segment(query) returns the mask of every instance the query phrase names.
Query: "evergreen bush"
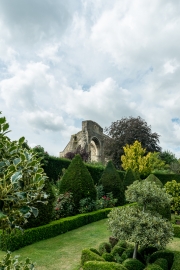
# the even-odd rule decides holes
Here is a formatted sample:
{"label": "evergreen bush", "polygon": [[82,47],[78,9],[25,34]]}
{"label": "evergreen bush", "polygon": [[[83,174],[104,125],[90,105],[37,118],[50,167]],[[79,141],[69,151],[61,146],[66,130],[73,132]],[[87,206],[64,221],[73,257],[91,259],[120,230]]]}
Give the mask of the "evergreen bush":
{"label": "evergreen bush", "polygon": [[122,254],[125,250],[124,248],[116,245],[117,246],[114,246],[111,252],[111,253],[114,257],[117,253],[120,257]]}
{"label": "evergreen bush", "polygon": [[[55,196],[53,192],[51,182],[50,184],[49,180],[46,180],[44,186],[42,190],[48,195],[48,198],[46,199],[42,199],[41,202],[38,202],[33,205],[35,207],[38,209],[38,215],[39,216],[35,217],[32,215],[28,218],[28,222],[24,225],[25,230],[27,228],[31,228],[41,226],[47,224],[51,221],[53,220]],[[47,201],[47,204],[42,202],[44,201]]]}
{"label": "evergreen bush", "polygon": [[99,247],[99,251],[100,255],[101,255],[106,252],[109,253],[111,252],[111,247],[110,243],[106,242],[101,242],[103,243],[100,243]]}
{"label": "evergreen bush", "polygon": [[164,258],[160,258],[158,259],[153,263],[158,265],[164,270],[168,270],[168,263],[166,259]]}
{"label": "evergreen bush", "polygon": [[171,267],[173,263],[174,257],[174,253],[170,251],[164,250],[160,250],[155,252],[150,256],[149,261],[149,263],[154,263],[157,259],[162,258],[166,259],[168,262],[168,269],[171,269]]}
{"label": "evergreen bush", "polygon": [[84,249],[82,250],[81,259],[81,265],[83,266],[85,262],[90,261],[105,261],[104,258],[103,258],[97,254],[93,252],[89,249]]}
{"label": "evergreen bush", "polygon": [[150,174],[145,180],[151,182],[153,182],[158,186],[162,188],[163,188],[163,184],[162,183],[154,174]]}
{"label": "evergreen bush", "polygon": [[146,266],[147,267],[143,269],[146,270],[163,270],[159,265],[152,263],[154,264],[150,264]]}
{"label": "evergreen bush", "polygon": [[73,197],[75,205],[75,209],[78,213],[78,210],[80,206],[79,204],[80,200],[89,197],[93,200],[96,200],[96,190],[91,176],[83,162],[80,156],[81,155],[76,155],[69,166],[62,178],[61,182],[60,183],[60,192],[62,193],[69,192],[73,193]]}
{"label": "evergreen bush", "polygon": [[110,253],[109,253],[106,252],[102,254],[102,258],[106,259],[104,260],[110,262],[114,261],[114,258],[112,254]]}
{"label": "evergreen bush", "polygon": [[113,262],[109,262],[93,261],[86,261],[84,265],[83,270],[101,270],[99,269],[104,270],[127,270],[127,268],[125,268],[122,264],[118,264]]}
{"label": "evergreen bush", "polygon": [[127,269],[128,270],[143,270],[145,267],[145,265],[140,261],[136,259],[130,258],[128,259],[127,259],[122,263],[124,267],[125,266]]}
{"label": "evergreen bush", "polygon": [[136,179],[135,175],[131,169],[127,169],[125,173],[123,182],[125,190],[127,187],[127,186],[131,185],[135,180],[139,180],[137,179]]}
{"label": "evergreen bush", "polygon": [[114,198],[118,199],[117,204],[118,205],[123,205],[125,201],[125,197],[124,192],[123,182],[115,168],[112,162],[113,161],[109,161],[103,173],[99,183],[103,185],[104,192],[107,193],[112,192]]}

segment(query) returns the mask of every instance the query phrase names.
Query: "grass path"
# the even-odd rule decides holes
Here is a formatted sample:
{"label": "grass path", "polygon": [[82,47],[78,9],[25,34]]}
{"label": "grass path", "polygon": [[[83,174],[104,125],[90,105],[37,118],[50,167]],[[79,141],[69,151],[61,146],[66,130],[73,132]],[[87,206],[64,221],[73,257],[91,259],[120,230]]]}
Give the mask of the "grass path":
{"label": "grass path", "polygon": [[[81,252],[83,248],[92,247],[98,247],[99,243],[104,241],[108,241],[108,237],[110,236],[110,232],[107,229],[106,220],[100,220],[102,221],[95,222],[74,230],[50,239],[44,240],[28,246],[13,252],[14,256],[16,254],[20,255],[21,260],[28,257],[34,262],[36,262],[37,270],[55,270],[59,269],[64,270],[80,270],[80,262]],[[2,258],[5,252],[0,251],[0,258]]]}
{"label": "grass path", "polygon": [[[97,222],[92,223],[77,229],[47,240],[41,241],[23,248],[13,253],[14,255],[18,254],[22,260],[28,257],[37,264],[37,270],[72,270],[80,270],[80,262],[81,252],[83,248],[98,247],[99,244],[104,241],[108,241],[108,237],[112,234],[107,230],[106,220],[102,220]],[[167,247],[168,249],[180,251],[180,239],[175,237],[173,241]],[[5,252],[0,251],[0,259],[4,256]]]}

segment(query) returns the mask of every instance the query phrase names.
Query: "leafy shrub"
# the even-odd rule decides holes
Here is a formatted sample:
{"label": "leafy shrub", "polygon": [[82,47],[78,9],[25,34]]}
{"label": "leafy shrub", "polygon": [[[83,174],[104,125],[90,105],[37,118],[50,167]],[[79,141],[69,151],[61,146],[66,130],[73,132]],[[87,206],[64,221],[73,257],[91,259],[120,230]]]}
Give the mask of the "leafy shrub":
{"label": "leafy shrub", "polygon": [[121,257],[123,261],[129,258],[132,258],[133,257],[133,253],[134,249],[133,248],[129,248],[124,251],[123,252],[121,256]]}
{"label": "leafy shrub", "polygon": [[172,182],[167,182],[165,185],[166,192],[172,196],[171,206],[171,210],[176,213],[179,214],[180,212],[180,183],[178,183],[174,180],[170,181]]}
{"label": "leafy shrub", "polygon": [[91,212],[95,210],[96,210],[96,201],[91,199],[90,197],[82,199],[81,199],[79,203],[80,206],[79,211],[80,213],[84,213]]}
{"label": "leafy shrub", "polygon": [[117,246],[123,247],[125,249],[128,247],[128,243],[124,240],[119,240],[117,244]]}
{"label": "leafy shrub", "polygon": [[158,259],[153,263],[158,265],[164,270],[168,270],[168,264],[167,260],[163,258],[160,258]]}
{"label": "leafy shrub", "polygon": [[168,267],[170,270],[173,263],[174,257],[174,253],[170,251],[164,250],[159,250],[161,251],[157,251],[152,254],[149,259],[149,263],[154,263],[157,259],[162,258],[166,259],[168,262]]}
{"label": "leafy shrub", "polygon": [[173,264],[171,268],[171,270],[179,270],[180,262],[180,252],[178,251],[174,251],[174,260]]}
{"label": "leafy shrub", "polygon": [[150,256],[150,255],[157,251],[157,248],[153,246],[144,246],[146,247],[141,247],[139,250],[139,252],[146,262],[147,264]]}
{"label": "leafy shrub", "polygon": [[128,259],[127,259],[122,263],[124,267],[125,266],[128,270],[143,270],[145,266],[143,263],[136,259],[130,258]]}
{"label": "leafy shrub", "polygon": [[69,192],[73,193],[74,202],[75,204],[75,208],[76,212],[78,212],[80,200],[89,197],[93,200],[97,199],[96,198],[96,190],[94,186],[93,180],[91,176],[79,155],[76,155],[74,159],[72,161],[62,178],[60,185],[60,192],[62,193]]}
{"label": "leafy shrub", "polygon": [[35,268],[34,269],[34,264],[31,262],[29,258],[26,258],[25,262],[20,262],[18,259],[19,256],[17,255],[13,257],[11,256],[11,252],[7,251],[6,255],[4,257],[0,262],[0,269],[18,270],[34,270]]}
{"label": "leafy shrub", "polygon": [[57,200],[55,208],[55,219],[58,219],[62,217],[65,217],[74,215],[74,205],[73,194],[69,192],[65,192],[67,193],[62,194],[61,193],[57,199]]}
{"label": "leafy shrub", "polygon": [[88,249],[84,249],[82,250],[81,259],[81,265],[83,266],[86,261],[105,261],[102,257]]}
{"label": "leafy shrub", "polygon": [[117,204],[118,205],[123,205],[125,201],[124,189],[122,180],[121,179],[112,162],[113,161],[109,161],[107,164],[105,169],[100,180],[99,184],[103,184],[103,188],[106,194],[110,192],[112,192],[114,198],[118,199]]}
{"label": "leafy shrub", "polygon": [[114,261],[114,258],[112,254],[110,253],[109,253],[106,252],[102,254],[102,258],[106,259],[104,260],[110,262]]}
{"label": "leafy shrub", "polygon": [[145,270],[163,270],[159,265],[155,264],[150,264],[146,266],[147,267],[143,269]]}
{"label": "leafy shrub", "polygon": [[111,252],[111,253],[114,257],[117,253],[120,257],[122,254],[125,250],[124,248],[116,245],[117,246],[114,246]]}
{"label": "leafy shrub", "polygon": [[99,252],[101,255],[106,252],[109,253],[111,252],[111,247],[110,243],[106,242],[104,242],[100,244],[99,247]]}
{"label": "leafy shrub", "polygon": [[94,261],[86,261],[84,265],[83,270],[96,270],[100,269],[103,270],[126,270],[128,269],[123,266],[123,265],[112,262],[108,262]]}
{"label": "leafy shrub", "polygon": [[93,248],[90,248],[90,252],[91,251],[99,255],[100,257],[100,254],[97,249]]}
{"label": "leafy shrub", "polygon": [[114,193],[110,192],[108,193],[100,198],[100,199],[96,201],[96,208],[99,209],[110,208],[114,207],[118,200],[118,199],[113,198],[113,194]]}
{"label": "leafy shrub", "polygon": [[[38,209],[38,215],[39,216],[35,217],[32,215],[28,218],[28,222],[22,227],[26,229],[40,226],[47,224],[51,221],[53,220],[54,206],[55,196],[52,190],[52,186],[48,179],[47,181],[46,179],[44,186],[42,190],[48,195],[48,198],[46,199],[41,199],[41,201],[43,202],[38,202],[32,205]],[[47,200],[47,205],[46,203],[42,203]]]}
{"label": "leafy shrub", "polygon": [[109,239],[109,243],[110,243],[112,248],[118,243],[118,239],[116,237],[110,236]]}

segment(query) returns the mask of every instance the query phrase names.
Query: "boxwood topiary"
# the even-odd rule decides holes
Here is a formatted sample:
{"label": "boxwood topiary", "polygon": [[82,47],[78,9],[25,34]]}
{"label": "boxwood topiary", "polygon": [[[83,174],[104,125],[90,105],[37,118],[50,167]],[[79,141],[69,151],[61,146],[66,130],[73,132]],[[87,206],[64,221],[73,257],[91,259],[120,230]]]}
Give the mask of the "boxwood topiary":
{"label": "boxwood topiary", "polygon": [[124,248],[119,246],[115,246],[112,250],[111,253],[114,257],[117,253],[120,257],[122,254],[125,250]]}
{"label": "boxwood topiary", "polygon": [[117,244],[117,246],[123,247],[124,249],[128,248],[128,243],[124,240],[119,240]]}
{"label": "boxwood topiary", "polygon": [[163,184],[162,183],[154,174],[150,174],[145,180],[145,181],[154,182],[158,187],[163,188]]}
{"label": "boxwood topiary", "polygon": [[100,257],[100,254],[97,249],[93,248],[90,248],[90,252],[91,251],[99,255]]}
{"label": "boxwood topiary", "polygon": [[149,263],[154,263],[157,259],[162,258],[166,259],[168,263],[168,269],[171,269],[171,267],[173,263],[174,257],[174,253],[170,251],[164,250],[159,250],[161,251],[157,251],[152,254],[149,259]]}
{"label": "boxwood topiary", "polygon": [[103,258],[97,254],[93,252],[89,249],[84,249],[82,250],[81,259],[81,265],[83,266],[85,262],[90,261],[105,261],[104,258]]}
{"label": "boxwood topiary", "polygon": [[114,261],[114,258],[112,254],[110,253],[109,253],[106,252],[102,254],[102,258],[106,259],[105,260],[105,261],[112,262]]}
{"label": "boxwood topiary", "polygon": [[133,256],[134,249],[133,248],[129,248],[127,249],[122,253],[121,257],[123,261],[129,258],[132,258]]}
{"label": "boxwood topiary", "polygon": [[146,247],[141,247],[139,250],[139,252],[144,259],[144,261],[148,262],[150,255],[157,251],[157,248],[153,246],[148,246]]}
{"label": "boxwood topiary", "polygon": [[112,248],[118,243],[118,239],[116,237],[110,236],[109,239],[109,243],[110,243]]}
{"label": "boxwood topiary", "polygon": [[60,193],[70,192],[74,194],[73,195],[76,211],[78,211],[79,207],[79,204],[80,200],[89,197],[94,200],[96,200],[96,190],[94,185],[93,180],[89,172],[83,162],[80,156],[81,155],[76,155],[73,159],[71,163],[63,176],[61,181],[60,184]]}
{"label": "boxwood topiary", "polygon": [[107,164],[105,169],[99,182],[99,184],[102,184],[103,186],[104,192],[107,193],[112,192],[114,198],[118,199],[117,204],[118,205],[124,205],[125,201],[124,189],[123,182],[115,168],[111,160]]}
{"label": "boxwood topiary", "polygon": [[145,270],[163,270],[159,265],[155,264],[150,264],[146,266],[147,267],[143,269]]}
{"label": "boxwood topiary", "polygon": [[103,243],[100,243],[99,247],[99,251],[100,255],[101,255],[106,252],[109,253],[111,252],[111,247],[110,243],[106,242],[101,242]]}
{"label": "boxwood topiary", "polygon": [[124,267],[125,266],[128,270],[142,270],[146,267],[145,266],[143,263],[136,259],[130,258],[128,259],[127,259],[122,263]]}
{"label": "boxwood topiary", "polygon": [[83,270],[99,270],[97,269],[106,270],[126,270],[128,269],[123,266],[123,265],[116,263],[112,262],[108,262],[94,261],[88,261],[84,263]]}
{"label": "boxwood topiary", "polygon": [[166,259],[164,258],[160,258],[158,259],[153,263],[158,265],[164,270],[168,270],[168,263]]}
{"label": "boxwood topiary", "polygon": [[128,188],[126,187],[130,185],[136,180],[137,180],[135,176],[135,175],[131,169],[127,169],[124,176],[123,184],[125,189]]}

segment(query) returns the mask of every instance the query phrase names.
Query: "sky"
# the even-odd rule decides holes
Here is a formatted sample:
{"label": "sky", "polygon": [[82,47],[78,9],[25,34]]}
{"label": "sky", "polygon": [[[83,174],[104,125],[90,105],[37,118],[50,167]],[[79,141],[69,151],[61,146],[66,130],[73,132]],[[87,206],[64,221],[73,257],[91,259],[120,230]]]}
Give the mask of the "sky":
{"label": "sky", "polygon": [[171,151],[180,159],[180,4],[180,0],[110,0],[21,0],[0,0],[0,110],[10,124],[11,132],[8,136],[15,141],[24,135],[30,147],[41,145],[51,155],[58,156],[70,140],[70,136],[81,130],[81,123],[85,120],[91,120],[97,122],[102,128],[109,127],[111,123],[126,117],[140,117],[145,120],[153,132],[157,132],[160,136],[160,145],[164,151]]}

